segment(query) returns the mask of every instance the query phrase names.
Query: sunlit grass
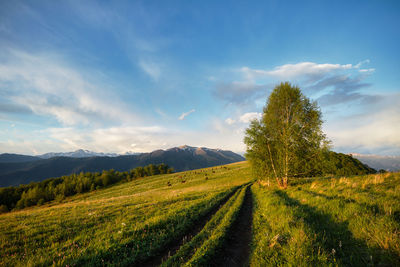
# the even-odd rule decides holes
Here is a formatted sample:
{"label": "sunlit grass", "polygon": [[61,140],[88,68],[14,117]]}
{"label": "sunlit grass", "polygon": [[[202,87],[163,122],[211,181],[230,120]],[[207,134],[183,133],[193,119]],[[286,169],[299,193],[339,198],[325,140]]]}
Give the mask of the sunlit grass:
{"label": "sunlit grass", "polygon": [[229,165],[225,168],[217,167],[182,173],[169,174],[143,178],[109,188],[67,198],[60,203],[54,202],[39,207],[35,207],[0,215],[0,264],[16,266],[36,265],[97,264],[105,262],[119,264],[127,264],[143,260],[155,253],[161,246],[193,224],[195,218],[207,212],[235,187],[249,181],[249,170],[241,165]]}
{"label": "sunlit grass", "polygon": [[[244,191],[243,186],[252,180],[247,162],[224,166],[173,174],[148,177],[88,193],[73,196],[63,200],[0,215],[0,266],[98,265],[138,266],[150,259],[158,258],[174,244],[192,231],[207,214],[215,213],[208,222],[204,222],[191,240],[187,240],[177,253],[164,262],[165,266],[189,265],[207,266],[218,260],[221,247],[230,245],[226,238],[229,230],[235,222],[243,203]],[[400,173],[389,173],[364,176],[304,179],[294,182],[285,190],[264,182],[256,182],[251,187],[253,207],[252,230],[252,239],[249,266],[400,266]]]}
{"label": "sunlit grass", "polygon": [[251,258],[251,265],[258,266],[276,265],[313,266],[343,265],[360,266],[376,265],[395,266],[400,264],[400,207],[399,196],[400,173],[394,174],[381,174],[353,177],[346,177],[326,179],[313,179],[306,183],[293,186],[286,190],[282,190],[273,186],[265,187],[258,184],[252,187],[255,197],[255,210],[253,222],[253,252]]}

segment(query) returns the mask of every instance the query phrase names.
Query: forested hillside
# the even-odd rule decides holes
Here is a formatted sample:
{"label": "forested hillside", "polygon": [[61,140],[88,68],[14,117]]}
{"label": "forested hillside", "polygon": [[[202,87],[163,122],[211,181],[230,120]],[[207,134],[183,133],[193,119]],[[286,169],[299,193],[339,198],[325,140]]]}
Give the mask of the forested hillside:
{"label": "forested hillside", "polygon": [[27,184],[33,181],[41,181],[48,178],[59,177],[65,175],[76,174],[82,172],[101,172],[105,170],[113,169],[121,172],[128,171],[137,167],[152,164],[165,164],[173,168],[177,171],[182,171],[220,165],[236,162],[244,160],[242,156],[232,152],[223,150],[183,146],[173,148],[166,150],[157,150],[150,153],[145,153],[137,155],[130,155],[114,157],[88,157],[84,158],[58,157],[37,160],[26,162],[14,162],[0,163],[0,186],[9,186],[23,184]]}
{"label": "forested hillside", "polygon": [[112,169],[101,172],[90,173],[90,172],[85,173],[73,174],[69,176],[63,176],[59,178],[53,178],[47,179],[41,182],[32,182],[27,185],[22,185],[14,187],[6,187],[0,188],[0,212],[6,212],[13,209],[20,209],[31,206],[40,205],[53,200],[61,200],[66,197],[81,193],[97,190],[117,183],[130,181],[134,179],[161,174],[173,173],[173,169],[164,164],[156,165],[151,164],[143,167],[138,167],[125,172],[119,172]]}

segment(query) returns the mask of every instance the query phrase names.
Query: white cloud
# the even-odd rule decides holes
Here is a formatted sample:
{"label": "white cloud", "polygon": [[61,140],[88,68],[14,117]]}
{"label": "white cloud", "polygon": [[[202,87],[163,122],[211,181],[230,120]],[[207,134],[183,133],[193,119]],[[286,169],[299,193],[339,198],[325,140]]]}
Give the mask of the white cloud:
{"label": "white cloud", "polygon": [[[266,101],[263,92],[271,89],[280,82],[288,80],[293,84],[298,85],[307,96],[317,100],[323,111],[325,121],[324,128],[331,139],[336,150],[344,152],[350,152],[390,154],[400,154],[399,126],[400,122],[399,95],[386,95],[381,91],[370,94],[371,90],[365,90],[373,85],[366,79],[375,72],[375,68],[364,68],[364,64],[369,64],[370,60],[365,60],[357,64],[321,64],[310,62],[303,62],[278,66],[272,69],[252,69],[248,67],[241,68],[242,80],[236,80],[229,83],[225,82],[224,86],[217,84],[216,92],[218,96],[231,104],[236,104],[236,112],[243,110],[243,103],[253,103],[247,106],[257,107],[261,100]],[[223,124],[216,123],[216,129],[221,132],[238,132],[243,131],[244,123],[248,124],[251,118],[260,118],[261,114],[256,112],[249,112],[236,117],[232,117]]]}
{"label": "white cloud", "polygon": [[[260,119],[262,115],[261,113],[255,112],[248,112],[236,117],[238,118],[234,119],[230,118],[227,118],[225,121],[226,124],[231,125],[238,124],[236,123],[243,124],[248,124],[254,119]],[[239,126],[242,127],[242,126],[243,125]]]}
{"label": "white cloud", "polygon": [[303,92],[316,99],[321,98],[324,104],[339,104],[342,102],[334,102],[338,100],[347,102],[366,97],[367,96],[359,91],[363,88],[372,85],[363,81],[376,70],[373,68],[367,68],[359,69],[363,65],[369,63],[368,59],[355,65],[351,64],[332,64],[330,63],[320,64],[312,62],[301,62],[294,64],[287,64],[276,67],[272,69],[254,69],[247,67],[242,67],[239,71],[242,75],[242,80],[237,80],[230,82],[221,83],[216,85],[215,95],[231,104],[240,105],[255,106],[262,98],[265,99],[268,91],[272,90],[277,84],[283,81],[290,81],[292,84],[300,86]]}
{"label": "white cloud", "polygon": [[130,151],[134,148],[134,152],[147,152],[162,148],[168,148],[172,141],[173,144],[176,133],[174,129],[168,129],[158,126],[139,127],[119,126],[114,127],[89,129],[79,129],[72,127],[49,128],[35,131],[33,135],[31,132],[25,133],[18,133],[17,140],[8,139],[0,142],[0,151],[5,151],[13,153],[34,154],[42,154],[51,151],[59,152],[60,151],[73,151],[79,149],[85,149],[100,152],[110,152],[123,153]]}
{"label": "white cloud", "polygon": [[343,64],[345,65],[337,64],[319,64],[312,62],[301,62],[294,64],[287,64],[277,67],[272,70],[264,70],[252,69],[245,67],[241,68],[241,72],[249,79],[251,80],[255,78],[265,76],[269,77],[273,77],[285,80],[292,79],[305,76],[319,78],[327,73],[338,70],[348,70],[353,68],[352,64]]}
{"label": "white cloud", "polygon": [[250,113],[246,113],[240,116],[239,121],[243,123],[249,123],[251,120],[256,119],[260,119],[262,115],[261,113],[253,112],[248,112]]}
{"label": "white cloud", "polygon": [[391,154],[396,154],[400,155],[400,107],[398,104],[400,101],[400,94],[393,94],[382,97],[378,103],[373,103],[368,105],[368,109],[358,115],[346,116],[331,120],[326,122],[325,130],[329,138],[332,139],[334,147],[346,152],[373,153],[390,155]]}
{"label": "white cloud", "polygon": [[370,68],[368,69],[359,69],[359,72],[362,73],[371,73],[375,71],[375,68]]}
{"label": "white cloud", "polygon": [[186,117],[192,113],[195,112],[195,109],[193,109],[189,111],[181,114],[178,119],[180,120],[184,120],[185,118]]}
{"label": "white cloud", "polygon": [[235,123],[235,120],[231,119],[232,118],[228,118],[224,121],[229,125],[231,125]]}
{"label": "white cloud", "polygon": [[189,144],[193,146],[200,146],[232,150],[238,152],[244,152],[242,127],[234,130],[221,128],[217,129],[216,124],[223,125],[223,121],[218,123],[214,119],[206,130],[202,131],[178,130],[159,126],[139,127],[117,127],[90,129],[76,129],[72,127],[56,128],[51,128],[35,132],[34,138],[31,133],[26,133],[25,136],[19,136],[25,141],[14,141],[12,140],[0,141],[0,151],[5,151],[13,153],[32,154],[42,154],[51,151],[73,151],[81,148],[97,152],[117,153],[134,152],[148,152],[160,149],[165,149],[185,144]]}
{"label": "white cloud", "polygon": [[77,149],[82,148],[97,151],[116,152],[121,153],[129,151],[134,147],[136,152],[146,152],[160,148],[165,135],[166,139],[168,135],[173,133],[173,131],[169,131],[159,126],[150,126],[148,127],[114,127],[80,131],[72,128],[52,128],[44,131],[50,135],[50,137],[63,143],[66,149]]}
{"label": "white cloud", "polygon": [[[8,103],[28,108],[35,114],[54,117],[60,122],[65,125],[101,123],[105,121],[127,122],[137,119],[135,115],[129,112],[129,109],[118,96],[114,95],[105,85],[103,82],[101,86],[94,82],[90,82],[92,77],[86,73],[82,73],[68,66],[63,61],[60,57],[44,55],[34,55],[14,50],[10,50],[0,55],[4,62],[0,64],[0,82],[8,84],[0,90],[10,90],[2,93],[6,96]],[[101,75],[92,80],[102,79]]]}

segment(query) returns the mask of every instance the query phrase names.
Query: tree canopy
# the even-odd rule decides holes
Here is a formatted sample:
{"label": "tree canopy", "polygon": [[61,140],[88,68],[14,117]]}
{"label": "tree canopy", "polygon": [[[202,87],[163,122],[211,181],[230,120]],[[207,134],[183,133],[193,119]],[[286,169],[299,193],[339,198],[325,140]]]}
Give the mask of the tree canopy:
{"label": "tree canopy", "polygon": [[258,120],[253,120],[246,132],[244,141],[247,146],[246,157],[250,162],[257,175],[261,177],[274,177],[280,186],[286,187],[290,177],[308,176],[313,174],[315,170],[314,166],[323,149],[327,148],[328,142],[321,129],[322,125],[322,116],[316,102],[310,101],[306,96],[302,94],[299,88],[286,82],[275,87],[273,91],[270,95],[264,108],[262,118]]}

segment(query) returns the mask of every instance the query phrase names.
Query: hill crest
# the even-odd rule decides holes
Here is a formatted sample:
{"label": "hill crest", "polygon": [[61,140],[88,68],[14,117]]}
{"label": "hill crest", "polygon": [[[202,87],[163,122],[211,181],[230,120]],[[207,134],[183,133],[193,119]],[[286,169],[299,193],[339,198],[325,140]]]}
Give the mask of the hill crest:
{"label": "hill crest", "polygon": [[[29,157],[27,161],[3,161],[4,154],[0,155],[0,186],[10,186],[29,183],[33,181],[37,182],[49,178],[58,177],[75,173],[86,172],[99,172],[106,170],[113,169],[117,171],[126,171],[139,166],[145,166],[151,164],[159,164],[164,163],[178,171],[182,171],[208,167],[232,163],[245,160],[243,157],[231,151],[225,150],[183,146],[181,147],[176,147],[165,150],[158,150],[148,153],[143,153],[135,155],[119,155],[111,157],[107,156],[76,157],[68,156],[57,156],[44,159],[36,157]],[[14,154],[14,157],[23,159],[23,156]]]}

